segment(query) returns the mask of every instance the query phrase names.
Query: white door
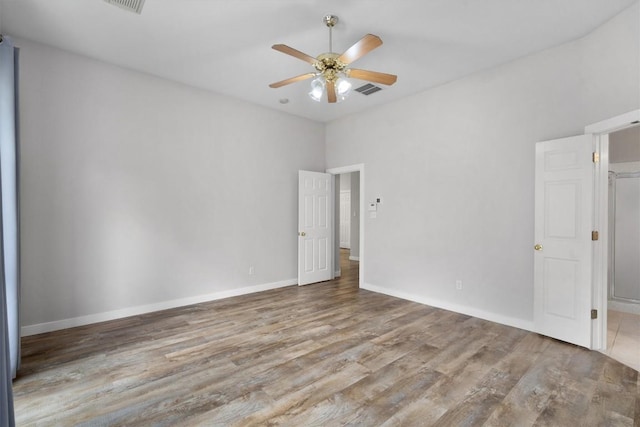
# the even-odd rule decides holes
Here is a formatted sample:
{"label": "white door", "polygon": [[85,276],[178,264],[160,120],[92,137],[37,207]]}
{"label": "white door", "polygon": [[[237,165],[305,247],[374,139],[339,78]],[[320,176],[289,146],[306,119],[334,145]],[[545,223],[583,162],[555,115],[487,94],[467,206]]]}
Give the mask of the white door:
{"label": "white door", "polygon": [[299,171],[299,196],[298,265],[298,284],[303,285],[332,279],[331,262],[333,254],[332,208],[332,174],[304,171]]}
{"label": "white door", "polygon": [[589,348],[591,344],[592,245],[591,241],[594,181],[594,164],[592,160],[592,135],[583,135],[556,140],[536,143],[535,186],[534,308],[534,328],[538,333]]}
{"label": "white door", "polygon": [[340,248],[350,249],[350,226],[351,208],[350,191],[346,190],[340,192],[340,222],[339,226],[340,236]]}

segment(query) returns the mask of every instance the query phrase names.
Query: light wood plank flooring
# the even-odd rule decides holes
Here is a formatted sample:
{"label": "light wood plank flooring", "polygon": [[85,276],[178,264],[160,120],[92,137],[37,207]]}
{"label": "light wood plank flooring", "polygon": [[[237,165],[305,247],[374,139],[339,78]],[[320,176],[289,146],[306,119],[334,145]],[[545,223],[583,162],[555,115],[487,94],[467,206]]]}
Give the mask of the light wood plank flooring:
{"label": "light wood plank flooring", "polygon": [[501,426],[640,426],[640,383],[638,372],[600,353],[593,352],[524,331],[466,316],[358,289],[356,262],[342,267],[342,279],[299,288],[295,286],[52,333],[23,338],[23,364],[14,385],[17,422],[19,426],[100,426],[123,425],[194,426],[259,425],[324,426],[347,425],[384,426],[412,425],[465,426],[478,425]]}

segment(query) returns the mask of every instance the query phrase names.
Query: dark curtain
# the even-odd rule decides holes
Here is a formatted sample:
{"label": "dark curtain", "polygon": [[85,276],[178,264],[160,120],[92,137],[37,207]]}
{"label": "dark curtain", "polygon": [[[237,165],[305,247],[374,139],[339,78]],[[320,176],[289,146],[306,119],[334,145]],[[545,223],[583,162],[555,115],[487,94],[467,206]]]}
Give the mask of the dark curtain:
{"label": "dark curtain", "polygon": [[19,271],[18,182],[18,110],[17,106],[18,94],[18,51],[9,37],[2,36],[0,43],[0,335],[0,426],[15,426],[13,404],[12,381],[19,367],[20,349],[19,316]]}

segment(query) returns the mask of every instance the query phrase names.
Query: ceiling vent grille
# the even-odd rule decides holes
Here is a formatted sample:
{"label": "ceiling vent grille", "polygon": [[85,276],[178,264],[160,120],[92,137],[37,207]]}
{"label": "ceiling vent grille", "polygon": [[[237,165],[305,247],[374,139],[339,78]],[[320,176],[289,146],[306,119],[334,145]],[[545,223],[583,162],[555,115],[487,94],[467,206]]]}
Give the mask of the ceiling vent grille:
{"label": "ceiling vent grille", "polygon": [[139,14],[141,13],[145,0],[104,0],[105,2],[119,7],[125,10]]}
{"label": "ceiling vent grille", "polygon": [[383,89],[370,83],[369,83],[355,89],[355,91],[359,92],[365,95],[370,95]]}

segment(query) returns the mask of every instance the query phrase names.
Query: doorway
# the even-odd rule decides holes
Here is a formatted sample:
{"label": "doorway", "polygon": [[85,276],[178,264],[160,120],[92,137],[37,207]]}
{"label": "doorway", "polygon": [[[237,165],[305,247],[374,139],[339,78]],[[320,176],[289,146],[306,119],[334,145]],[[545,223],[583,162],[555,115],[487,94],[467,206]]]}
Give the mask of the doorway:
{"label": "doorway", "polygon": [[339,235],[337,249],[340,254],[339,259],[338,269],[335,276],[342,276],[346,268],[351,276],[357,277],[357,270],[359,259],[359,247],[360,219],[359,215],[360,209],[360,191],[359,187],[360,177],[360,171],[344,173],[336,175],[336,191],[339,195],[339,201],[337,198],[336,203],[339,203],[339,214],[336,218],[336,223]]}
{"label": "doorway", "polygon": [[[595,184],[594,229],[600,231],[600,237],[594,246],[593,257],[594,261],[593,290],[593,307],[598,314],[592,329],[592,349],[598,350],[626,363],[621,360],[611,351],[617,339],[619,344],[625,341],[624,337],[618,340],[617,333],[628,328],[619,324],[619,318],[610,315],[609,309],[610,291],[610,254],[611,246],[609,225],[610,221],[610,198],[609,174],[612,164],[619,163],[630,163],[619,160],[631,160],[628,154],[624,154],[630,146],[623,147],[623,153],[616,147],[611,148],[611,143],[616,144],[616,140],[628,132],[633,133],[632,128],[637,128],[640,123],[640,110],[636,110],[586,127],[584,132],[593,135],[594,152],[600,154],[600,161],[596,164],[595,175]],[[637,136],[631,136],[632,140],[637,140]],[[610,316],[612,323],[608,324]],[[639,359],[634,363],[640,363]]]}
{"label": "doorway", "polygon": [[[349,166],[329,169],[326,172],[335,176],[335,180],[334,239],[334,276],[338,277],[342,275],[341,263],[345,265],[352,277],[357,273],[357,282],[359,287],[363,286],[364,256],[364,223],[363,219],[364,205],[364,164],[358,164]],[[340,232],[345,230],[341,214],[341,197],[342,191],[348,191],[349,195],[348,223],[349,233],[349,247],[341,248],[345,235],[341,240]],[[345,205],[343,212],[347,210]]]}
{"label": "doorway", "polygon": [[606,354],[615,359],[635,369],[640,370],[640,290],[640,125],[609,133],[608,162],[608,229],[607,252],[608,256],[607,301],[607,339]]}

